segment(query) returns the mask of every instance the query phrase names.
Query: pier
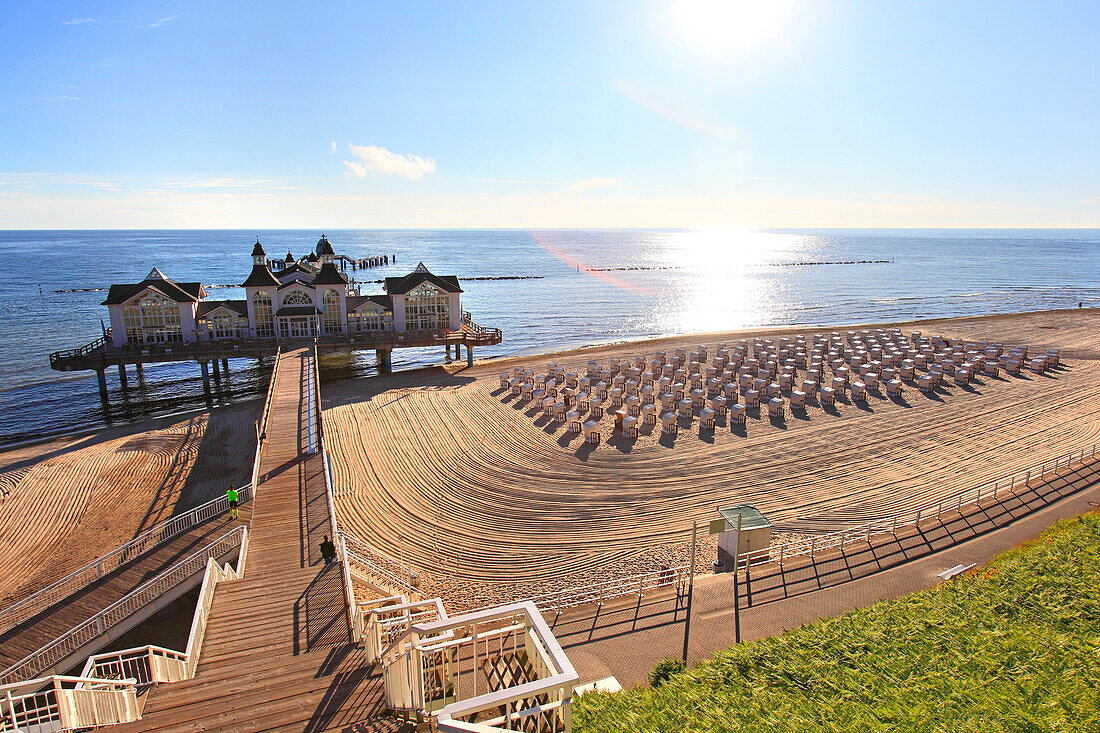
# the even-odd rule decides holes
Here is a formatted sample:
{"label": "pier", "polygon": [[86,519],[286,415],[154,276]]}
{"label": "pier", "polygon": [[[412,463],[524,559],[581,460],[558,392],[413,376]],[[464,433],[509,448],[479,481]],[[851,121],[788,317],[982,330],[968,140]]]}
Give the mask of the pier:
{"label": "pier", "polygon": [[316,344],[320,354],[375,350],[380,370],[385,373],[392,371],[392,353],[394,349],[443,346],[447,358],[460,359],[464,347],[467,366],[473,366],[475,347],[496,345],[502,342],[501,329],[480,326],[472,321],[466,313],[461,329],[457,331],[330,335],[307,338],[275,338],[267,339],[245,338],[189,342],[129,344],[120,347],[112,345],[110,328],[104,336],[82,347],[50,353],[50,367],[58,371],[96,371],[101,400],[108,400],[106,369],[117,367],[123,389],[128,385],[127,369],[131,367],[141,376],[144,364],[193,361],[198,364],[202,375],[204,392],[208,397],[212,395],[211,376],[218,378],[223,370],[228,372],[228,358],[261,358],[272,357],[281,346],[283,351]]}

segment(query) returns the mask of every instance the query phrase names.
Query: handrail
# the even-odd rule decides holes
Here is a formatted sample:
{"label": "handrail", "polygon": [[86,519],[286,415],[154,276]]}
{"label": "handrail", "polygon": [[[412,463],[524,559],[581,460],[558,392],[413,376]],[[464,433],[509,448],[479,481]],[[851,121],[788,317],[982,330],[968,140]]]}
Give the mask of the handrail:
{"label": "handrail", "polygon": [[[195,508],[184,514],[178,515],[158,524],[142,533],[130,541],[93,560],[76,570],[5,609],[0,612],[0,632],[20,623],[66,598],[162,543],[195,526],[224,513],[229,509],[227,495],[222,495]],[[251,484],[238,489],[239,502],[243,503],[251,499],[253,493]]]}
{"label": "handrail", "polygon": [[140,719],[134,679],[111,680],[61,675],[55,675],[0,686],[0,730],[37,731],[73,730],[134,721]]}
{"label": "handrail", "polygon": [[208,558],[221,556],[242,543],[247,531],[245,527],[238,526],[138,587],[101,611],[53,640],[0,673],[0,682],[13,681],[49,668],[104,633],[113,626],[203,569]]}
{"label": "handrail", "polygon": [[[1002,479],[956,493],[938,502],[911,512],[895,515],[808,539],[800,539],[743,554],[739,558],[739,567],[773,561],[781,563],[787,559],[807,555],[857,542],[861,543],[878,534],[895,533],[899,528],[919,523],[923,519],[938,518],[945,511],[958,511],[972,503],[995,497],[1072,464],[1095,459],[1098,443],[1046,461]],[[558,612],[588,603],[602,603],[620,597],[643,593],[646,589],[666,587],[684,580],[691,569],[684,564],[619,578],[615,578],[526,598],[541,610]]]}

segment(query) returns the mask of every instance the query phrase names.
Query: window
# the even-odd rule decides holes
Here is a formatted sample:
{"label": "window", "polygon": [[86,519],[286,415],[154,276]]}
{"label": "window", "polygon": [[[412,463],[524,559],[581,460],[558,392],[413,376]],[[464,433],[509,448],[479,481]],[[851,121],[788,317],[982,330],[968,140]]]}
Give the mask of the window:
{"label": "window", "polygon": [[412,291],[406,296],[405,302],[406,330],[411,331],[428,331],[443,330],[449,328],[450,321],[449,314],[449,298],[447,294],[439,291],[427,284],[423,284]]}
{"label": "window", "polygon": [[326,334],[333,334],[342,333],[344,329],[340,305],[340,296],[336,290],[328,289],[323,292],[322,302],[323,306],[323,332]]}
{"label": "window", "polygon": [[123,308],[123,318],[127,337],[127,341],[155,343],[182,341],[179,306],[174,302],[153,294],[150,294],[144,298],[136,299]]}
{"label": "window", "polygon": [[212,338],[219,339],[238,338],[240,334],[238,319],[235,314],[220,312],[208,319],[208,326]]}
{"label": "window", "polygon": [[392,329],[392,316],[388,313],[380,311],[371,310],[352,315],[349,320],[352,329],[358,332],[378,332]]}
{"label": "window", "polygon": [[283,297],[283,305],[313,305],[313,298],[307,293],[295,290],[290,292]]}
{"label": "window", "polygon": [[275,336],[272,302],[271,296],[268,291],[261,290],[256,292],[253,296],[253,311],[255,326],[256,336],[260,338],[271,338]]}

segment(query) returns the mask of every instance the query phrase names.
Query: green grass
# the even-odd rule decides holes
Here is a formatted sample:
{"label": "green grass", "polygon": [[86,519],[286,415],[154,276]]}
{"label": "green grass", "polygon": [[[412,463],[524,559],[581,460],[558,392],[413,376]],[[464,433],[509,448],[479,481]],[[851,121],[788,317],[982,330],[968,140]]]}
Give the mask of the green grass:
{"label": "green grass", "polygon": [[938,587],[793,630],[781,636],[740,645],[673,676],[657,688],[641,687],[614,694],[589,693],[576,700],[573,713],[575,733],[611,731],[884,731],[1100,731],[1100,515],[1094,514],[1058,523],[1035,542],[999,556],[987,566]]}

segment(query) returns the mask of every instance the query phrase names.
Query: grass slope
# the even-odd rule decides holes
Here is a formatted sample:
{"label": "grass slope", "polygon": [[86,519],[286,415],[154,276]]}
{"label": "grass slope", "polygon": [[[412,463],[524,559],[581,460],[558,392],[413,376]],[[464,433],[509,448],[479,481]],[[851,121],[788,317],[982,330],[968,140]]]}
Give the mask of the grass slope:
{"label": "grass slope", "polygon": [[653,689],[641,687],[615,694],[589,693],[574,704],[574,730],[578,733],[605,731],[883,731],[1100,731],[1100,515],[1094,514],[1058,523],[1035,542],[1000,555],[987,566],[934,589],[910,595],[724,651]]}

